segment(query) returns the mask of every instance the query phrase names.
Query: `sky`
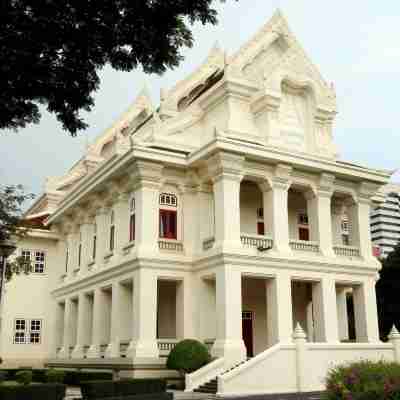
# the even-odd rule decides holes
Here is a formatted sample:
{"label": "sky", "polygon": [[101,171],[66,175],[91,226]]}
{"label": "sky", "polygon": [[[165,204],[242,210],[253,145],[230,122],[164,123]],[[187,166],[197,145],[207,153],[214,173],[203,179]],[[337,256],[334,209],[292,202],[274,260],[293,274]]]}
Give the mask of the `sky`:
{"label": "sky", "polygon": [[[341,159],[359,163],[370,167],[393,170],[400,167],[399,101],[400,87],[400,0],[387,0],[383,3],[375,0],[337,0],[333,2],[309,0],[227,0],[223,3],[214,2],[219,14],[219,24],[215,26],[196,24],[193,28],[195,42],[193,48],[182,50],[185,60],[174,70],[170,70],[162,75],[145,75],[140,69],[123,73],[106,67],[101,72],[101,85],[95,96],[95,105],[91,112],[83,114],[90,127],[75,138],[69,136],[53,116],[44,111],[41,123],[18,131],[0,131],[0,184],[23,184],[28,192],[40,194],[47,176],[62,176],[83,154],[87,140],[91,141],[104,130],[129,106],[145,84],[149,89],[155,104],[159,103],[160,88],[168,88],[191,72],[204,60],[216,41],[230,54],[236,50],[264,25],[277,8],[281,9],[294,33],[313,62],[317,65],[326,81],[334,83],[337,95],[338,112],[334,128],[334,137],[339,149]],[[400,182],[400,173],[395,173],[393,181]]]}

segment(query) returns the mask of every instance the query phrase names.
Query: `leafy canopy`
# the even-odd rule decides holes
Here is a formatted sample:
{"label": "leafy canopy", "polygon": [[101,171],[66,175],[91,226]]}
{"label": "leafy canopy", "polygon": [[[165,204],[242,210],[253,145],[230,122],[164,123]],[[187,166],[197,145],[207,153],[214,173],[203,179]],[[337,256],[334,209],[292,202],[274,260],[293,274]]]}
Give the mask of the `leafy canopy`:
{"label": "leafy canopy", "polygon": [[26,194],[22,185],[11,185],[7,186],[0,186],[0,244],[23,232],[21,225],[22,222],[21,217],[22,211],[21,207],[26,200],[34,198],[32,194]]}
{"label": "leafy canopy", "polygon": [[382,339],[385,339],[390,331],[392,326],[396,325],[397,329],[400,329],[400,299],[399,295],[400,289],[400,244],[398,244],[392,252],[387,257],[383,262],[382,268],[380,272],[380,278],[376,286],[377,301],[380,333]]}
{"label": "leafy canopy", "polygon": [[16,130],[30,123],[38,123],[41,117],[38,104],[45,104],[49,113],[54,113],[65,129],[73,135],[88,126],[79,115],[82,110],[89,111],[94,103],[93,94],[99,86],[98,71],[107,64],[118,70],[129,71],[141,65],[146,73],[162,73],[168,68],[176,67],[182,59],[180,48],[192,46],[194,40],[189,26],[195,22],[217,24],[216,11],[211,5],[212,0],[142,0],[138,1],[126,0],[62,0],[5,0],[0,2],[0,105],[0,129],[9,128]]}

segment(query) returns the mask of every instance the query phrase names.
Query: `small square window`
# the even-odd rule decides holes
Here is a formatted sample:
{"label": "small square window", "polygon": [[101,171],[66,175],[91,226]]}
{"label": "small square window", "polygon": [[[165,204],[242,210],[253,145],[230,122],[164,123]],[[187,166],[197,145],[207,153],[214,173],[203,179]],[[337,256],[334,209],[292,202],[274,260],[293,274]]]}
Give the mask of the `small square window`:
{"label": "small square window", "polygon": [[19,319],[15,320],[15,330],[18,331],[25,331],[26,327],[26,321],[23,319]]}
{"label": "small square window", "polygon": [[33,271],[36,273],[42,273],[44,272],[45,262],[45,253],[42,251],[36,251],[35,254],[35,259]]}
{"label": "small square window", "polygon": [[41,329],[41,320],[31,320],[31,331],[40,331]]}
{"label": "small square window", "polygon": [[302,213],[298,215],[298,224],[303,225],[307,225],[309,224],[308,215],[304,213]]}
{"label": "small square window", "polygon": [[33,344],[39,344],[40,342],[40,333],[38,332],[31,332],[30,335],[30,343]]}
{"label": "small square window", "polygon": [[25,332],[15,332],[14,337],[14,343],[17,344],[24,344],[25,342]]}

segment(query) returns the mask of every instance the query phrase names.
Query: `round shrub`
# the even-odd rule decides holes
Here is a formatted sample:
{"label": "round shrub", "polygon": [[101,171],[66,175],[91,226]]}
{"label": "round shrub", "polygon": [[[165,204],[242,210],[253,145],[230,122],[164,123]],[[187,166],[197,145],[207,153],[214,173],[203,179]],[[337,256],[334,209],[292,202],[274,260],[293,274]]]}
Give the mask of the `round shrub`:
{"label": "round shrub", "polygon": [[30,370],[21,370],[16,373],[15,376],[17,382],[23,385],[28,385],[32,382],[33,372]]}
{"label": "round shrub", "polygon": [[52,369],[48,369],[50,370],[46,371],[46,381],[49,383],[63,383],[65,378],[65,372],[61,370]]}
{"label": "round shrub", "polygon": [[337,366],[329,371],[326,381],[326,392],[324,396],[324,400],[393,400],[400,399],[400,364],[392,362],[378,361],[380,362],[364,361],[359,361]]}
{"label": "round shrub", "polygon": [[196,340],[190,339],[186,339],[179,342],[175,347],[169,354],[167,361],[167,368],[179,371],[181,374],[190,373],[200,368],[209,362],[211,358],[206,346],[200,342]]}

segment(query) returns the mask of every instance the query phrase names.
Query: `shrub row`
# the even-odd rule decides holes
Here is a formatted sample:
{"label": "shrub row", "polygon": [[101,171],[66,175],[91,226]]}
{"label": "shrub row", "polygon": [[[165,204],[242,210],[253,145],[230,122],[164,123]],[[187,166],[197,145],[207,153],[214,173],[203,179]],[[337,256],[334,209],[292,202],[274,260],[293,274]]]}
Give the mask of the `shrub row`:
{"label": "shrub row", "polygon": [[360,361],[338,366],[329,371],[326,381],[326,392],[323,400],[400,400],[400,364],[391,362],[379,361],[380,362],[364,361]]}
{"label": "shrub row", "polygon": [[36,385],[18,385],[14,386],[0,385],[0,398],[4,400],[63,400],[65,396],[66,390],[66,386],[61,384],[38,384]]}
{"label": "shrub row", "polygon": [[95,400],[173,400],[173,393],[161,392],[163,393],[142,394],[134,395],[130,395],[115,397],[109,397]]}
{"label": "shrub row", "polygon": [[81,387],[82,395],[83,399],[91,400],[94,399],[122,397],[134,395],[139,395],[159,393],[166,391],[166,381],[161,379],[125,379],[118,381],[96,381],[82,382]]}
{"label": "shrub row", "polygon": [[[108,372],[95,372],[73,371],[45,369],[32,369],[32,381],[40,383],[53,382],[57,382],[67,384],[65,385],[79,386],[81,382],[85,381],[100,380],[112,380],[112,373]],[[1,375],[4,375],[6,372],[6,377],[2,380],[17,380],[16,376],[18,372],[27,370],[25,369],[0,369],[0,382],[1,380]],[[62,371],[64,374],[63,381],[60,380],[59,375],[57,377],[51,376],[49,379],[48,374],[53,375],[53,370],[56,374]]]}

